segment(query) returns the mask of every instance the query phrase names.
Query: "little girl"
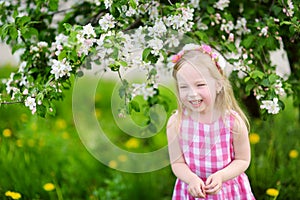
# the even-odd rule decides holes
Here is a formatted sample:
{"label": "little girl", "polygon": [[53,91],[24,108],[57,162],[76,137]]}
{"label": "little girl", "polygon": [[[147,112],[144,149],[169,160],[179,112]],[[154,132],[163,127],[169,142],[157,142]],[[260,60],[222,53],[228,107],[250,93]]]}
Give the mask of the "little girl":
{"label": "little girl", "polygon": [[179,104],[177,112],[170,117],[167,127],[167,131],[170,157],[172,170],[177,178],[173,194],[173,200],[189,200],[201,198],[207,199],[230,200],[241,200],[255,199],[252,193],[248,179],[244,171],[248,168],[250,161],[250,147],[248,137],[248,130],[249,124],[247,118],[238,105],[229,82],[225,77],[217,61],[217,56],[212,51],[211,47],[206,45],[196,46],[192,49],[182,51],[173,57],[172,60],[175,64],[173,71],[173,75],[177,84]]}

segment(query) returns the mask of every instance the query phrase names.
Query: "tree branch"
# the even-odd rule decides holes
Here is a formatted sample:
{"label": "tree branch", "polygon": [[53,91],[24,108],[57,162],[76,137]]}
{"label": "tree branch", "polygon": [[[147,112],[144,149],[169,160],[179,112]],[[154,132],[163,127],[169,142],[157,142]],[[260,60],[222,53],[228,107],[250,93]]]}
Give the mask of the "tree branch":
{"label": "tree branch", "polygon": [[16,101],[14,102],[0,102],[0,105],[3,105],[1,104],[5,105],[16,104],[23,103],[23,101]]}

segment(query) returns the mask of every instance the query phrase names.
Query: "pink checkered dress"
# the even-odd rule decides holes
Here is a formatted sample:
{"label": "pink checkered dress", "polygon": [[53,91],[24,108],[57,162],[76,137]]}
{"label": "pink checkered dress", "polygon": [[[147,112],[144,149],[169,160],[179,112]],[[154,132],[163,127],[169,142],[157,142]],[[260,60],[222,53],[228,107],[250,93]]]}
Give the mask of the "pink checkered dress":
{"label": "pink checkered dress", "polygon": [[[183,115],[182,120],[180,136],[180,145],[182,149],[186,163],[190,168],[195,173],[205,182],[207,177],[217,171],[227,166],[234,159],[233,142],[233,136],[232,129],[234,122],[234,116],[229,114],[223,119],[221,118],[215,122],[208,124],[200,123],[191,119],[190,117]],[[205,199],[214,200],[251,200],[255,199],[252,193],[248,179],[245,173],[243,173],[237,177],[222,184],[222,188],[216,195],[207,195]],[[172,200],[189,200],[200,199],[198,198],[194,198],[189,194],[187,189],[188,185],[177,178],[175,186]]]}

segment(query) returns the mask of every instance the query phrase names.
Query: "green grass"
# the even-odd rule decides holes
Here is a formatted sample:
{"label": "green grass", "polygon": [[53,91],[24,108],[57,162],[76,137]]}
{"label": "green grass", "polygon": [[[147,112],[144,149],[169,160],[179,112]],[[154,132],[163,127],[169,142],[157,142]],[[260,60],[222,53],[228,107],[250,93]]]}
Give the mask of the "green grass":
{"label": "green grass", "polygon": [[[45,199],[58,199],[62,200],[75,199],[101,200],[154,199],[171,199],[175,178],[171,171],[169,166],[153,172],[135,174],[117,171],[101,163],[86,150],[79,137],[75,126],[72,114],[72,89],[66,93],[66,99],[62,102],[57,102],[58,109],[55,117],[50,116],[44,119],[36,116],[32,116],[28,110],[20,105],[0,106],[0,199],[11,199],[4,194],[8,191],[20,192],[22,199],[38,200]],[[300,176],[299,163],[299,156],[295,158],[289,157],[290,150],[295,150],[300,153],[300,142],[298,110],[293,109],[291,100],[285,99],[287,105],[285,111],[278,115],[265,121],[261,120],[251,120],[252,124],[251,133],[257,133],[260,137],[258,144],[252,144],[252,163],[247,171],[256,199],[275,199],[265,193],[268,188],[275,188],[279,190],[279,195],[276,199],[300,199],[298,191],[300,184],[298,180]],[[95,100],[97,120],[111,141],[122,149],[138,153],[156,150],[166,145],[165,128],[149,139],[134,139],[136,146],[129,145],[128,141],[134,137],[130,136],[122,131],[115,122],[111,112],[110,95],[115,83],[107,81],[104,87],[98,86]],[[144,119],[137,113],[133,113],[136,123],[144,124]],[[47,183],[51,183],[55,185],[54,191],[47,191],[42,187]],[[172,104],[169,113],[177,105]],[[10,136],[4,135],[11,132]]]}

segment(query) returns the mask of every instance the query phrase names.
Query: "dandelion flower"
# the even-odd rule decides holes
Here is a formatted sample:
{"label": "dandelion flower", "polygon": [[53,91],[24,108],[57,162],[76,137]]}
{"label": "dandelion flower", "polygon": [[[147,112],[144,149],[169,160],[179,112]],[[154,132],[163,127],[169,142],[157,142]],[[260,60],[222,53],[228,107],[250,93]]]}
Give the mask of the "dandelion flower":
{"label": "dandelion flower", "polygon": [[126,147],[129,148],[138,148],[139,146],[139,140],[138,140],[135,138],[130,138],[125,144]]}
{"label": "dandelion flower", "polygon": [[118,160],[122,162],[126,162],[128,158],[127,157],[127,156],[123,154],[118,156]]}
{"label": "dandelion flower", "polygon": [[112,168],[116,168],[117,166],[117,162],[115,160],[111,160],[108,164],[108,166]]}
{"label": "dandelion flower", "polygon": [[67,126],[67,124],[65,120],[63,119],[58,119],[56,122],[56,124],[57,128],[61,129],[65,129]]}
{"label": "dandelion flower", "polygon": [[12,135],[12,131],[11,130],[7,128],[8,129],[4,129],[3,132],[3,136],[6,137],[11,137]]}
{"label": "dandelion flower", "polygon": [[55,189],[55,185],[52,183],[47,183],[43,185],[43,189],[46,191],[51,191]]}
{"label": "dandelion flower", "polygon": [[267,188],[266,194],[273,197],[277,197],[279,195],[279,191],[277,189],[273,188],[269,188],[268,190]]}
{"label": "dandelion flower", "polygon": [[260,140],[260,136],[256,133],[250,133],[249,136],[249,140],[251,144],[257,144]]}
{"label": "dandelion flower", "polygon": [[298,151],[294,149],[289,152],[289,157],[293,159],[297,158],[298,156]]}
{"label": "dandelion flower", "polygon": [[17,192],[7,191],[5,194],[5,196],[10,197],[15,200],[17,200],[21,198],[21,194]]}

